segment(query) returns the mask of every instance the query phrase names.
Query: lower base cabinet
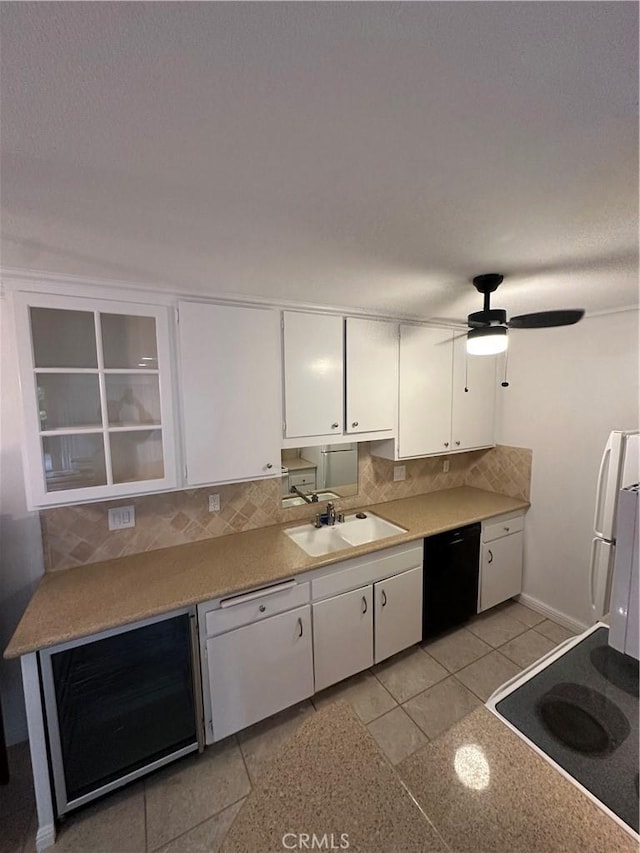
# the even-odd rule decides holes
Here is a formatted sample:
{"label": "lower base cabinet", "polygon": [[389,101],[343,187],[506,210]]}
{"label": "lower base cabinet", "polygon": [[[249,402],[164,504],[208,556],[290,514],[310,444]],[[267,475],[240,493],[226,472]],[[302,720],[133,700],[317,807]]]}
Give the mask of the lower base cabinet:
{"label": "lower base cabinet", "polygon": [[423,548],[421,543],[408,543],[342,562],[316,572],[308,580],[293,578],[254,590],[198,605],[206,743],[211,744],[312,696],[327,687],[363,670],[422,640],[422,570]]}
{"label": "lower base cabinet", "polygon": [[520,516],[506,516],[483,526],[483,541],[481,555],[478,612],[484,611],[521,593],[523,564],[524,518]]}
{"label": "lower base cabinet", "polygon": [[314,671],[316,692],[323,689],[371,666],[422,640],[422,567],[420,566],[389,578],[313,604]]}
{"label": "lower base cabinet", "polygon": [[206,645],[214,740],[219,740],[311,696],[314,692],[313,659],[311,628],[311,607],[306,605],[208,639]]}
{"label": "lower base cabinet", "polygon": [[415,568],[374,584],[374,599],[375,603],[374,618],[374,659],[376,664],[422,640],[422,593],[423,571],[421,566]]}
{"label": "lower base cabinet", "polygon": [[312,604],[313,616],[314,668],[316,692],[323,689],[373,665],[373,587],[370,585]]}

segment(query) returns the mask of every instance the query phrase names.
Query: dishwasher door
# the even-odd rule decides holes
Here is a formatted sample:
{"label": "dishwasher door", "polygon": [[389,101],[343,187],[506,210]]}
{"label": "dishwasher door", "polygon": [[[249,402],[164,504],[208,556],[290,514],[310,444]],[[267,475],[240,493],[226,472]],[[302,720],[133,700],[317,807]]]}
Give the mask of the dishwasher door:
{"label": "dishwasher door", "polygon": [[464,622],[477,613],[480,546],[481,525],[477,523],[429,537],[424,539],[423,594],[423,638],[433,636]]}
{"label": "dishwasher door", "polygon": [[195,610],[191,608],[172,614],[45,650],[40,655],[57,811],[61,815],[87,802],[198,748],[202,738],[202,710],[199,667],[193,655],[199,652],[195,637]]}

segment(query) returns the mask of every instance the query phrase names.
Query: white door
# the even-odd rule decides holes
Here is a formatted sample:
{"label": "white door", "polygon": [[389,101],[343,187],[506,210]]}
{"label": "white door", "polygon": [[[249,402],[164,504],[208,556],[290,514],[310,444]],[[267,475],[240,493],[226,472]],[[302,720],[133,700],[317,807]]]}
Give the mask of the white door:
{"label": "white door", "polygon": [[398,441],[400,458],[420,456],[447,451],[450,447],[451,433],[452,334],[450,330],[420,326],[400,325],[400,360]]}
{"label": "white door", "polygon": [[352,318],[346,318],[346,432],[354,433],[395,429],[397,420],[398,374],[398,324],[392,322]]}
{"label": "white door", "polygon": [[179,353],[183,414],[183,428],[188,485],[194,485],[280,475],[281,402],[279,313],[269,309],[235,307],[193,302],[179,302]]}
{"label": "white door", "polygon": [[422,584],[422,567],[420,566],[374,584],[374,659],[377,663],[422,640],[422,611],[423,607]]}
{"label": "white door", "polygon": [[452,450],[458,450],[476,448],[495,444],[494,420],[496,385],[496,356],[468,356],[466,352],[466,335],[454,340],[453,364],[452,411]]}
{"label": "white door", "polygon": [[316,692],[373,665],[373,587],[368,586],[316,603],[312,604],[313,620],[314,661],[315,687]]}
{"label": "white door", "polygon": [[310,606],[307,605],[209,639],[206,644],[214,739],[217,741],[312,695],[314,691]]}
{"label": "white door", "polygon": [[343,318],[338,316],[290,312],[284,311],[283,316],[284,346],[284,382],[286,437],[299,437],[315,435],[341,435],[343,431],[344,347]]}
{"label": "white door", "polygon": [[482,544],[482,553],[480,587],[480,600],[479,611],[483,611],[518,594],[522,591],[522,576],[523,532],[516,533]]}

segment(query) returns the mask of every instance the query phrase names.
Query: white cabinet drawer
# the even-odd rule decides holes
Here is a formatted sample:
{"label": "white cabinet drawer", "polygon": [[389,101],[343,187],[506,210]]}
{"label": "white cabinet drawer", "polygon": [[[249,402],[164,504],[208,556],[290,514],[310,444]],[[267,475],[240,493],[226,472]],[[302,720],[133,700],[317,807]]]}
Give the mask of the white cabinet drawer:
{"label": "white cabinet drawer", "polygon": [[415,567],[422,567],[423,555],[422,539],[419,544],[403,545],[385,550],[378,555],[369,555],[334,566],[329,573],[312,581],[312,599],[316,601],[367,585]]}
{"label": "white cabinet drawer", "polygon": [[507,514],[493,519],[488,523],[484,522],[482,526],[482,542],[489,542],[504,536],[524,530],[524,514]]}
{"label": "white cabinet drawer", "polygon": [[218,608],[212,610],[210,604],[199,605],[198,614],[200,622],[204,617],[207,636],[214,636],[230,630],[274,615],[297,607],[308,602],[310,595],[310,586],[308,582],[300,583],[292,580],[222,599]]}

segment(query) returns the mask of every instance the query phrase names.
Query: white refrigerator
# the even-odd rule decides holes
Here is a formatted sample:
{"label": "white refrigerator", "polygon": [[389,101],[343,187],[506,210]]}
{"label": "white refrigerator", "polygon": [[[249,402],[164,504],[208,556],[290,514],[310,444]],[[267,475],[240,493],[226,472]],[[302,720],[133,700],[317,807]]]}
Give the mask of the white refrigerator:
{"label": "white refrigerator", "polygon": [[640,431],[612,431],[604,449],[599,471],[595,506],[594,525],[590,564],[590,590],[591,604],[594,620],[600,620],[609,610],[610,593],[615,555],[619,491],[640,481]]}

